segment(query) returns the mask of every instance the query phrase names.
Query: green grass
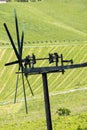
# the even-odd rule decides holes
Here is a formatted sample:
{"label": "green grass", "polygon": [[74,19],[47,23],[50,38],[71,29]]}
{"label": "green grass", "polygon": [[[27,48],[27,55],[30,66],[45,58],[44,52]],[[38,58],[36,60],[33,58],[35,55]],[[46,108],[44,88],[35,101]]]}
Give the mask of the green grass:
{"label": "green grass", "polygon": [[[86,27],[87,20],[87,16],[86,14],[87,10],[86,6],[87,2],[86,0],[44,0],[45,1],[35,3],[31,2],[32,3],[16,3],[16,2],[4,4],[0,4],[0,130],[45,130],[46,128],[45,112],[44,105],[43,93],[42,80],[42,76],[40,75],[28,76],[29,80],[35,96],[33,98],[32,96],[26,82],[25,82],[28,105],[29,114],[27,115],[25,114],[25,110],[23,98],[23,91],[21,79],[21,76],[20,76],[18,89],[17,102],[19,102],[14,105],[13,103],[15,87],[16,87],[16,76],[15,72],[19,69],[17,65],[9,67],[5,67],[4,64],[11,61],[15,60],[16,58],[9,42],[9,45],[5,44],[10,41],[9,40],[2,23],[6,22],[16,43],[15,29],[14,18],[14,8],[16,8],[20,27],[20,33],[23,22],[25,26],[25,43],[26,41],[25,47],[23,51],[23,57],[29,54],[30,55],[35,54],[37,58],[42,57],[48,57],[48,54],[56,52],[64,55],[64,59],[73,59],[74,63],[81,63],[87,61],[87,25]],[[64,75],[60,74],[62,73],[48,74],[48,81],[50,97],[52,116],[53,130],[77,130],[79,127],[82,130],[87,130],[87,90],[77,90],[87,87],[87,68],[82,68],[80,69],[66,70]],[[61,107],[65,107],[71,110],[71,115],[69,116],[61,117],[56,114],[57,109]],[[52,66],[47,62],[43,61],[37,63],[34,67],[41,66]],[[29,44],[28,41],[44,41],[44,43],[39,43]],[[54,41],[51,43],[46,43],[46,40],[50,41],[50,40]],[[76,92],[72,92],[68,93],[70,89],[71,90],[76,90]],[[64,94],[57,94],[60,92],[68,92]]]}
{"label": "green grass", "polygon": [[[53,124],[53,130],[61,129],[62,130],[78,130],[76,129],[80,126],[83,130],[86,128],[87,128],[87,110],[86,112],[87,107],[86,102],[84,99],[84,95],[87,95],[87,92],[84,92],[82,95],[82,92],[81,92],[76,93],[60,95],[58,95],[50,97],[51,101],[52,120]],[[13,103],[6,105],[2,105],[0,108],[0,125],[1,130],[7,129],[5,130],[12,129],[12,130],[16,129],[20,130],[21,129],[25,130],[26,129],[36,130],[40,129],[41,130],[45,130],[46,128],[45,116],[44,109],[44,105],[43,98],[39,99],[33,99],[29,101],[28,102],[28,107],[29,113],[30,114],[26,115],[24,109],[24,105],[23,103],[11,104]],[[63,116],[65,117],[58,116],[56,112],[59,107],[65,107],[70,109],[71,111],[71,115],[69,116]],[[77,96],[80,95],[80,97]],[[79,101],[80,98],[80,103]],[[3,114],[4,112],[4,116]]]}
{"label": "green grass", "polygon": [[[5,42],[8,41],[8,38],[4,29],[3,24],[5,22],[6,22],[11,32],[14,39],[16,39],[14,35],[15,29],[13,29],[15,25],[14,24],[14,9],[15,7],[17,11],[20,28],[21,31],[22,23],[24,23],[25,27],[25,39],[26,43],[28,41],[53,40],[57,39],[56,40],[70,39],[69,40],[73,39],[77,39],[86,40],[87,34],[87,25],[86,27],[87,19],[86,13],[87,9],[86,6],[87,2],[84,0],[85,1],[77,0],[70,1],[62,0],[64,1],[56,0],[45,0],[41,2],[32,3],[34,2],[28,3],[14,3],[1,4],[0,7],[0,37],[1,41]],[[83,19],[84,16],[84,21]]]}
{"label": "green grass", "polygon": [[[18,103],[14,105],[13,103],[15,87],[16,85],[16,76],[15,72],[17,71],[17,65],[15,66],[8,67],[4,67],[4,63],[15,60],[16,58],[14,55],[12,48],[9,46],[7,46],[11,48],[6,48],[0,49],[1,56],[0,61],[1,59],[1,63],[0,72],[1,72],[0,79],[1,79],[0,84],[1,91],[0,92],[0,102],[1,100],[0,107],[0,119],[1,129],[13,129],[25,129],[31,128],[31,130],[41,129],[45,130],[46,128],[45,114],[44,107],[43,92],[42,83],[42,79],[41,75],[29,76],[29,80],[35,96],[33,98],[32,96],[26,83],[26,91],[27,95],[28,105],[29,114],[27,115],[26,116],[25,111],[24,102],[20,103],[23,99],[23,92],[21,80],[21,75],[19,82],[17,99]],[[61,92],[72,90],[77,90],[77,89],[86,87],[87,82],[86,74],[87,69],[85,68],[81,68],[83,69],[79,69],[67,70],[63,76],[61,73],[49,74],[48,75],[49,93],[54,96],[50,96],[53,125],[54,130],[60,129],[63,130],[77,130],[77,127],[81,126],[81,128],[86,128],[86,124],[87,118],[86,119],[87,110],[87,106],[86,102],[87,98],[87,90],[72,92],[74,93],[58,94],[56,93]],[[58,54],[64,53],[64,59],[73,59],[75,64],[76,63],[81,63],[86,61],[87,54],[86,56],[87,49],[86,44],[69,45],[67,46],[63,44],[62,45],[64,46],[56,45],[50,45],[49,43],[49,49],[46,44],[44,47],[42,45],[34,47],[33,46],[32,47],[33,43],[29,49],[27,44],[27,48],[24,48],[23,53],[23,57],[24,57],[29,54],[32,55],[33,51],[37,58],[42,57],[48,57],[48,53],[52,52],[50,53],[58,52]],[[58,117],[56,114],[56,110],[61,107],[69,108],[71,111],[71,116],[67,117]],[[48,65],[48,63],[43,61],[44,62],[37,62],[36,67],[39,66],[44,66]],[[83,121],[82,115],[84,115],[84,119]],[[66,122],[62,122],[63,119]],[[7,81],[7,77],[9,77],[8,79]],[[81,117],[80,119],[77,117]],[[77,121],[75,120],[78,119]],[[82,124],[80,123],[83,122]]]}
{"label": "green grass", "polygon": [[[83,68],[79,69],[67,70],[63,76],[61,73],[52,74],[48,74],[49,84],[49,89],[51,93],[56,93],[54,92],[68,90],[76,88],[86,87],[87,82],[86,73],[87,69],[86,68]],[[64,59],[73,59],[74,63],[79,63],[86,62],[86,57],[87,57],[86,53],[87,49],[86,44],[85,45],[71,46],[50,46],[49,44],[49,48],[45,46],[46,47],[36,47],[24,48],[23,54],[24,54],[23,58],[24,57],[29,54],[30,56],[34,52],[37,58],[44,57],[48,57],[48,54],[51,53],[57,52],[60,56],[61,52],[64,56]],[[7,48],[5,49],[0,49],[1,53],[1,65],[0,69],[1,75],[0,74],[1,84],[1,100],[9,100],[14,96],[14,92],[16,83],[16,76],[15,72],[17,72],[17,65],[8,67],[6,67],[3,65],[7,62],[13,61],[14,57],[14,54],[12,49]],[[36,75],[34,76],[29,76],[29,80],[35,95],[39,95],[38,94],[42,95],[42,79],[40,75]],[[23,95],[22,90],[21,76],[20,75],[19,84],[18,92],[18,96],[20,99]],[[48,66],[50,62],[44,61],[40,62],[36,62],[38,63],[34,66],[36,67],[41,66]],[[29,98],[31,95],[28,87],[26,83],[27,94]],[[8,77],[9,77],[7,81],[6,78]],[[51,66],[55,65],[53,64],[49,66]],[[10,71],[11,69],[11,73]],[[15,58],[16,60],[16,57]]]}

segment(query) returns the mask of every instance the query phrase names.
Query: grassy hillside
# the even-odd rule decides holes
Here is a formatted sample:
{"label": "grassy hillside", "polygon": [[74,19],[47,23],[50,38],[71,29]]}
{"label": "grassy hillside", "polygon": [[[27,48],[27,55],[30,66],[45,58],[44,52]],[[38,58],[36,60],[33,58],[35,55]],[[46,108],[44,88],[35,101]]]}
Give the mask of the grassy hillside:
{"label": "grassy hillside", "polygon": [[[74,63],[81,63],[86,61],[87,57],[86,53],[87,51],[87,46],[85,43],[84,45],[80,45],[74,46],[76,45],[70,46],[72,45],[65,47],[67,46],[54,46],[49,45],[49,48],[45,46],[40,47],[38,46],[36,47],[24,48],[23,52],[24,56],[22,57],[24,57],[29,54],[31,56],[33,52],[35,54],[37,58],[44,57],[48,57],[48,55],[51,51],[51,53],[57,52],[60,56],[61,52],[64,56],[64,59],[73,59]],[[67,70],[63,76],[61,73],[53,74],[48,74],[49,84],[49,88],[51,93],[53,93],[59,91],[67,90],[75,88],[84,87],[86,87],[87,82],[86,73],[86,68],[81,69]],[[7,62],[13,61],[14,57],[15,56],[13,51],[12,48],[2,48],[0,49],[1,55],[1,65],[0,70],[1,74],[0,77],[1,81],[0,84],[1,90],[1,94],[2,100],[11,100],[14,95],[14,91],[16,83],[16,76],[15,72],[16,72],[18,68],[17,65],[12,66],[8,67],[4,67],[4,64]],[[41,94],[42,96],[42,79],[40,75],[36,75],[34,76],[29,76],[30,83],[35,94],[36,95]],[[37,65],[36,63],[35,67],[40,66],[48,66],[49,64],[49,62],[47,61],[43,61],[41,62],[37,62]],[[21,84],[21,77],[20,75],[19,85],[19,97],[24,95],[20,95],[22,93]],[[30,94],[29,93],[31,92],[27,91],[29,97]],[[8,76],[8,80],[6,80],[7,78]],[[51,66],[55,64],[50,65]],[[28,86],[27,89],[28,91]]]}
{"label": "grassy hillside", "polygon": [[[1,119],[0,117],[1,130],[5,129],[9,130],[10,129],[25,129],[31,128],[31,130],[38,130],[38,128],[42,130],[42,129],[45,130],[46,128],[45,116],[44,107],[43,93],[42,84],[42,79],[41,75],[31,76],[29,76],[29,80],[35,96],[33,98],[28,87],[26,83],[26,89],[28,105],[29,114],[27,116],[25,113],[24,100],[23,95],[23,91],[21,81],[21,77],[20,75],[18,91],[17,100],[18,103],[14,105],[13,103],[15,87],[16,85],[16,76],[15,72],[16,72],[18,67],[16,66],[8,67],[4,67],[4,63],[11,61],[16,58],[15,57],[12,48],[9,46],[3,48],[4,46],[0,49],[1,55],[1,62],[0,73],[1,71],[0,80],[0,111]],[[48,74],[48,78],[49,90],[50,94],[51,106],[53,125],[54,130],[60,129],[71,130],[76,130],[80,127],[85,129],[86,127],[87,115],[86,117],[87,110],[87,106],[86,102],[87,98],[87,86],[86,88],[87,82],[87,78],[86,73],[87,75],[87,71],[86,67],[81,69],[77,69],[71,70],[66,71],[64,75],[60,73],[52,74]],[[59,54],[63,53],[65,58],[63,59],[71,59],[71,57],[74,61],[74,63],[81,63],[86,61],[87,54],[86,56],[87,49],[86,44],[82,44],[74,45],[76,44],[68,45],[64,44],[60,45],[48,45],[42,46],[41,43],[39,47],[38,44],[35,48],[35,45],[30,47],[28,46],[24,48],[23,53],[23,57],[28,54],[32,54],[33,51],[35,53],[37,57],[47,57],[49,52],[58,52]],[[59,108],[62,107],[69,108],[71,111],[71,116],[67,117],[59,117],[56,113],[57,109]],[[48,65],[48,63],[43,61],[43,62],[37,64],[36,66],[44,66]],[[61,121],[63,120],[64,122]]]}
{"label": "grassy hillside", "polygon": [[[33,98],[28,87],[26,81],[25,82],[28,105],[29,113],[27,116],[25,113],[23,93],[22,83],[21,81],[21,77],[20,75],[19,82],[17,100],[17,104],[13,105],[14,93],[16,85],[16,76],[15,72],[19,69],[17,65],[9,67],[4,67],[4,63],[15,60],[16,58],[13,51],[11,46],[7,44],[1,44],[4,43],[8,43],[9,41],[7,35],[3,26],[3,23],[6,22],[16,43],[15,29],[14,18],[14,8],[16,8],[20,27],[20,33],[23,22],[25,26],[25,42],[28,44],[24,44],[23,57],[29,54],[30,56],[33,52],[37,58],[42,57],[48,57],[48,54],[56,52],[64,55],[64,59],[73,59],[74,63],[81,63],[87,61],[87,25],[86,27],[87,19],[86,13],[87,11],[87,1],[85,0],[43,0],[42,2],[32,3],[34,2],[28,3],[14,3],[0,4],[0,130],[21,130],[19,129],[28,130],[26,129],[33,130],[45,130],[46,128],[45,116],[44,105],[43,92],[42,83],[42,79],[41,75],[28,76],[28,78],[35,96]],[[86,130],[87,128],[87,102],[86,104],[87,98],[87,68],[81,68],[79,69],[67,70],[64,75],[60,74],[62,73],[48,74],[48,82],[50,95],[52,116],[53,126],[53,130]],[[56,114],[57,109],[61,107],[69,108],[71,111],[71,116],[61,117]],[[43,61],[37,63],[34,67],[41,66],[48,66],[50,63]],[[34,42],[32,41],[46,41],[44,43],[38,42],[40,43],[29,44],[29,41]],[[47,43],[46,40],[53,41]]]}
{"label": "grassy hillside", "polygon": [[72,40],[70,39],[86,40],[87,34],[87,27],[86,25],[87,21],[87,17],[86,13],[87,11],[86,4],[87,6],[87,1],[85,0],[84,1],[78,0],[74,1],[76,0],[45,0],[41,2],[22,3],[14,3],[0,4],[0,40],[5,42],[9,40],[8,39],[3,26],[3,23],[6,22],[14,38],[15,31],[14,24],[14,8],[16,8],[18,15],[20,27],[20,30],[23,22],[25,26],[25,41],[28,42],[26,41],[49,40],[62,40],[67,39]]}

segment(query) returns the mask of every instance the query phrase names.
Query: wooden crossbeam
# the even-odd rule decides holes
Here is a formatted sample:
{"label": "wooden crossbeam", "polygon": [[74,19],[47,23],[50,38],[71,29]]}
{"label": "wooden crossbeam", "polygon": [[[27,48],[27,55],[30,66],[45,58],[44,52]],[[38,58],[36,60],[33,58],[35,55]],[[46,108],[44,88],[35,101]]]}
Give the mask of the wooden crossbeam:
{"label": "wooden crossbeam", "polygon": [[68,69],[72,69],[84,67],[87,67],[87,62],[83,63],[70,65],[60,66],[43,67],[29,68],[24,68],[23,73],[25,73],[27,75],[32,75],[36,74],[49,73],[60,72],[60,71]]}

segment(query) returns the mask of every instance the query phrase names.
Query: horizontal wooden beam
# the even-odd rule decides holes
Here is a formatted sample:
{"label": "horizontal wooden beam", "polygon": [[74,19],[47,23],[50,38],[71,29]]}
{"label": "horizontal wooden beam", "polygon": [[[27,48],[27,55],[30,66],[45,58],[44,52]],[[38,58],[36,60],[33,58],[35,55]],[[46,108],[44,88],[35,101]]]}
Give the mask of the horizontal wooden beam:
{"label": "horizontal wooden beam", "polygon": [[62,66],[58,66],[44,67],[30,68],[24,68],[23,73],[25,73],[26,75],[30,74],[28,75],[40,74],[45,73],[49,73],[60,72],[67,69],[72,69],[84,67],[87,67],[87,62],[79,64],[68,65]]}

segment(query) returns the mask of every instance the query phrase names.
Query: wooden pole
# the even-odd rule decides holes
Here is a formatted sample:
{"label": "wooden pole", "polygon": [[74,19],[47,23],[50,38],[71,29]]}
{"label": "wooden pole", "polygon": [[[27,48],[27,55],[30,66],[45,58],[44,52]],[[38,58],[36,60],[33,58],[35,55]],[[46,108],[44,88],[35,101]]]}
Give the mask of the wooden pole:
{"label": "wooden pole", "polygon": [[46,116],[47,130],[52,130],[52,124],[51,117],[50,104],[49,95],[48,86],[47,77],[47,73],[42,73],[43,86],[44,96],[45,108]]}

